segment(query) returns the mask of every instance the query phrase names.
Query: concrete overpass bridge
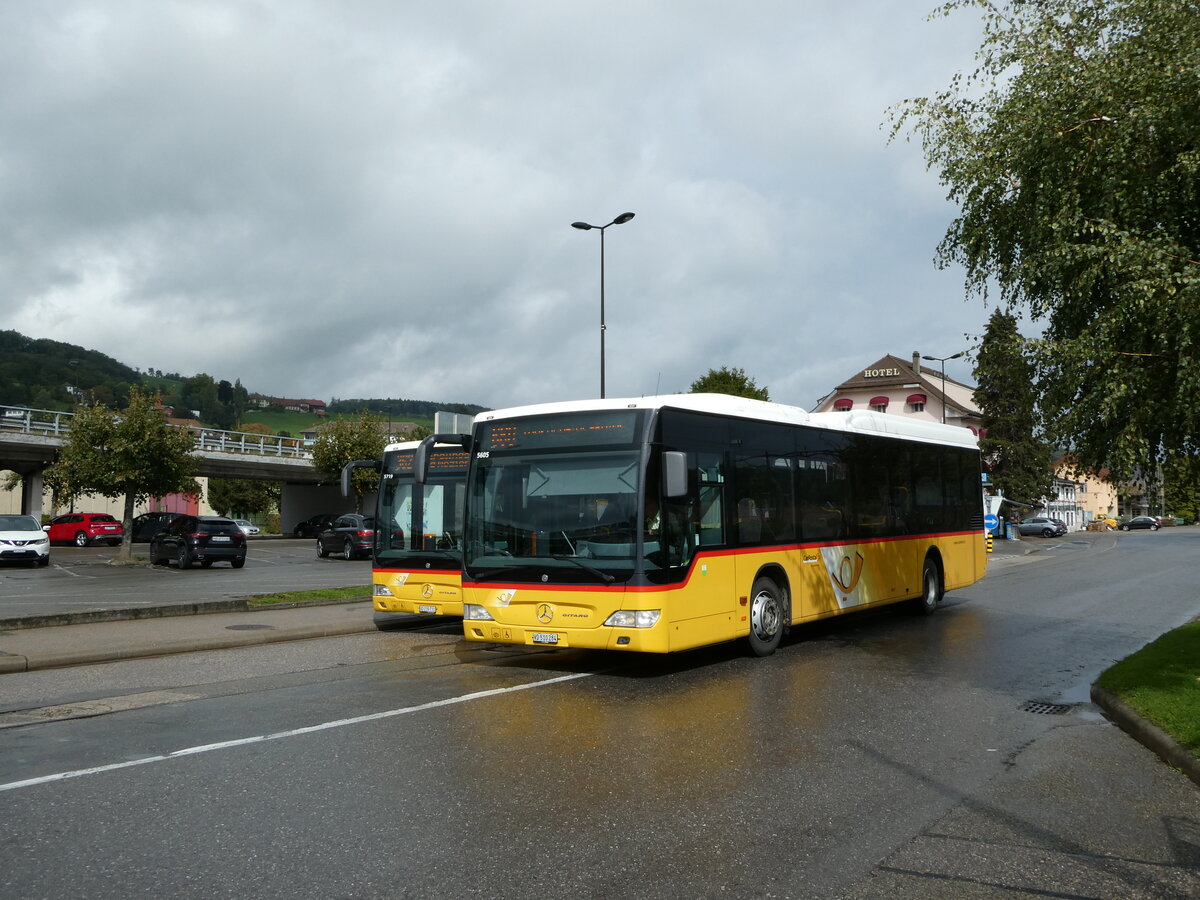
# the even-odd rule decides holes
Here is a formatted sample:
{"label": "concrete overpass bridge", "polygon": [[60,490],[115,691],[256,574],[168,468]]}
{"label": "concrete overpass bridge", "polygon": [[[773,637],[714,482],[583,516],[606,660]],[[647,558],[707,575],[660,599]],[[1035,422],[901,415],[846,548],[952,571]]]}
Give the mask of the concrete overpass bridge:
{"label": "concrete overpass bridge", "polygon": [[[282,484],[280,507],[281,521],[285,529],[316,513],[352,511],[353,502],[342,497],[335,485],[322,485],[320,475],[313,466],[311,453],[298,439],[205,428],[189,428],[195,437],[196,474],[200,476],[278,481]],[[71,413],[0,406],[0,470],[12,470],[21,476],[21,511],[39,518],[42,514],[43,474],[66,442],[72,418]]]}

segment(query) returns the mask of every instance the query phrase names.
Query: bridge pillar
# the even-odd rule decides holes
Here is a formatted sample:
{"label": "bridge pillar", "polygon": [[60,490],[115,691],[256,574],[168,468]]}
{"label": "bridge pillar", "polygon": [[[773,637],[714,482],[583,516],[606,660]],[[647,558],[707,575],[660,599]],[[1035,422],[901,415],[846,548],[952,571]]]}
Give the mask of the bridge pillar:
{"label": "bridge pillar", "polygon": [[39,471],[22,475],[22,486],[21,509],[22,514],[30,515],[41,521],[44,489],[43,471]]}

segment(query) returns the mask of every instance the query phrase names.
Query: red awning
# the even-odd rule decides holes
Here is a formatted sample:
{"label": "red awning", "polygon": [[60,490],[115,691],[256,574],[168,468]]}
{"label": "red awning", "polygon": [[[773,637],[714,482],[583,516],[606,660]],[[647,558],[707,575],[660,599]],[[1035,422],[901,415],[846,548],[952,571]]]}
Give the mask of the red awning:
{"label": "red awning", "polygon": [[889,398],[885,396],[878,396],[871,399],[869,405],[873,407],[878,406],[887,406],[889,402]]}
{"label": "red awning", "polygon": [[909,404],[915,404],[919,403],[923,404],[927,402],[927,398],[925,394],[916,393],[908,396],[906,402]]}
{"label": "red awning", "polygon": [[853,400],[849,398],[840,398],[834,402],[833,407],[836,410],[847,410],[852,408],[853,404]]}

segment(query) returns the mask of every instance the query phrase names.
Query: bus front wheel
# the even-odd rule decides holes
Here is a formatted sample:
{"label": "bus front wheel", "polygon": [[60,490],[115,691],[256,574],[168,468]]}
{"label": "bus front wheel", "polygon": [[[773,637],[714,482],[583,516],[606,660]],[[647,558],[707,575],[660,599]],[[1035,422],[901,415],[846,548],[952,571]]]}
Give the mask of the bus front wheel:
{"label": "bus front wheel", "polygon": [[942,595],[940,579],[937,566],[933,559],[926,558],[922,572],[921,595],[912,599],[910,609],[918,615],[931,615],[936,609]]}
{"label": "bus front wheel", "polygon": [[782,589],[771,579],[764,576],[756,579],[751,592],[749,644],[753,653],[757,656],[763,657],[771,655],[780,643],[784,628],[784,598]]}

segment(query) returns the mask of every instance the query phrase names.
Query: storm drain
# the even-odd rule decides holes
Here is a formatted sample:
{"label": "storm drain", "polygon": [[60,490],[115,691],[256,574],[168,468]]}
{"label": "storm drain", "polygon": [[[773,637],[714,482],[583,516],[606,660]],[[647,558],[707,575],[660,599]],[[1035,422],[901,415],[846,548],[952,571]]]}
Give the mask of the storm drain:
{"label": "storm drain", "polygon": [[273,630],[274,626],[262,624],[241,624],[235,625],[226,626],[226,630],[237,630],[241,631],[262,630]]}
{"label": "storm drain", "polygon": [[1069,712],[1073,709],[1074,704],[1057,704],[1038,701],[1028,701],[1020,707],[1021,711],[1043,715],[1063,715]]}

